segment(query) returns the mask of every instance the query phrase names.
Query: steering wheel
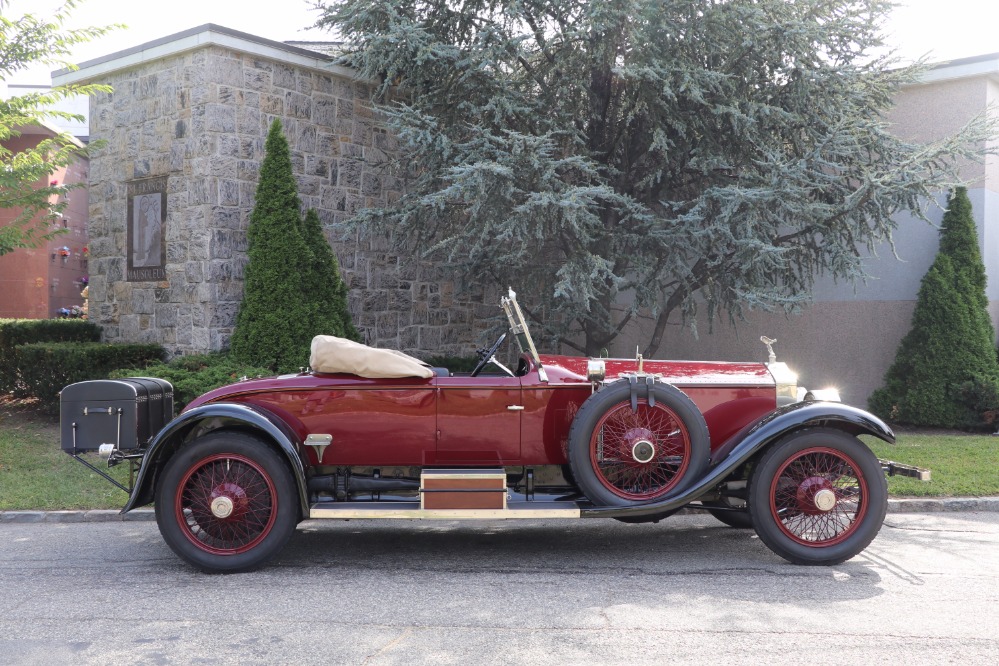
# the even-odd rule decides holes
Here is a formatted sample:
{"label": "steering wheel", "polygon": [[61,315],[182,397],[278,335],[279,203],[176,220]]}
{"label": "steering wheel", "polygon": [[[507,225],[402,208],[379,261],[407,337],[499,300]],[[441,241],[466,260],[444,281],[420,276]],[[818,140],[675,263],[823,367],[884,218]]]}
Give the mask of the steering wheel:
{"label": "steering wheel", "polygon": [[507,333],[503,332],[495,342],[488,349],[484,348],[478,350],[479,361],[469,376],[475,377],[486,367],[507,337]]}

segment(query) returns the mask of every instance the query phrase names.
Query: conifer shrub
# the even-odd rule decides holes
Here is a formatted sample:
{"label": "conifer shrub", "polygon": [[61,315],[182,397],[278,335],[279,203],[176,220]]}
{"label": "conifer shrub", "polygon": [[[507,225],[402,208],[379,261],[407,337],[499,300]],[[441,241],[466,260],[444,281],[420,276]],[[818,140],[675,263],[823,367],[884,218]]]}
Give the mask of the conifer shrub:
{"label": "conifer shrub", "polygon": [[334,335],[360,341],[359,333],[353,324],[348,309],[346,284],[340,273],[339,263],[322,230],[321,222],[315,209],[309,209],[302,221],[302,234],[310,253],[309,268],[302,281],[309,293],[313,312],[312,328],[317,334]]}
{"label": "conifer shrub", "polygon": [[280,121],[275,120],[272,124],[265,143],[265,152],[248,231],[249,244],[243,298],[231,340],[231,354],[235,361],[279,371],[289,371],[308,364],[310,339],[315,335],[311,325],[313,310],[309,294],[302,281],[310,272],[311,254],[301,234],[300,203],[292,167],[289,145],[283,133]]}
{"label": "conifer shrub", "polygon": [[921,284],[909,332],[901,341],[894,361],[885,376],[884,385],[871,395],[869,406],[873,412],[893,422],[922,426],[965,428],[982,428],[991,423],[999,406],[999,364],[996,357],[994,330],[987,309],[986,274],[979,250],[976,227],[966,189],[959,186],[951,196],[941,229],[940,250]]}

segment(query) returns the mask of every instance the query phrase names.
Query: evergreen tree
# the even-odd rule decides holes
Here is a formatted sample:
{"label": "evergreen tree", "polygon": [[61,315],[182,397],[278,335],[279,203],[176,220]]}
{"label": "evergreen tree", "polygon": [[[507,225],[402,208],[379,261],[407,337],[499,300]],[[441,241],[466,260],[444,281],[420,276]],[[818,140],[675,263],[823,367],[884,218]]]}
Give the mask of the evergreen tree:
{"label": "evergreen tree", "polygon": [[319,334],[334,335],[360,341],[359,333],[353,324],[347,306],[347,286],[340,273],[338,261],[323,233],[319,217],[315,209],[309,209],[304,217],[302,231],[305,242],[310,252],[310,264],[308,274],[302,277],[303,290],[308,292],[312,305],[312,328]]}
{"label": "evergreen tree", "polygon": [[313,319],[314,309],[301,280],[311,274],[311,253],[302,236],[300,206],[288,145],[279,120],[272,122],[265,144],[265,156],[261,167],[255,202],[248,231],[248,263],[245,270],[244,296],[231,341],[231,354],[238,361],[283,372],[296,370],[308,364],[311,339],[315,334]]}
{"label": "evergreen tree", "polygon": [[999,407],[999,365],[996,358],[994,330],[987,310],[986,275],[980,254],[976,227],[966,189],[958,186],[953,192],[943,219],[939,252],[921,284],[912,320],[912,328],[901,342],[894,362],[886,373],[884,386],[873,393],[870,399],[871,410],[895,422],[917,425],[948,427],[981,427],[986,412]]}
{"label": "evergreen tree", "polygon": [[924,146],[894,137],[885,115],[900,87],[919,75],[882,53],[881,22],[892,5],[886,0],[628,0],[580,2],[573,0],[329,0],[320,22],[348,42],[342,62],[381,84],[375,98],[403,148],[398,168],[407,178],[405,195],[382,208],[364,211],[355,221],[363,230],[389,236],[452,269],[466,285],[516,286],[528,302],[546,303],[546,337],[593,356],[606,347],[642,308],[656,317],[643,353],[650,358],[660,349],[668,325],[692,321],[700,308],[738,318],[745,307],[792,309],[808,299],[817,274],[850,280],[863,276],[861,253],[890,239],[898,210],[922,214],[919,202],[957,181],[955,160],[979,154],[991,129],[985,120],[976,121],[960,135]]}

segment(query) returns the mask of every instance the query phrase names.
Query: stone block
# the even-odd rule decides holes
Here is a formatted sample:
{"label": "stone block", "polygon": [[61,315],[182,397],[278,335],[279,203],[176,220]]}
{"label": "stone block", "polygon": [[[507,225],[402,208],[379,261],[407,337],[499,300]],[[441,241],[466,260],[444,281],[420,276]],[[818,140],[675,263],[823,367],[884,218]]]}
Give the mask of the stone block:
{"label": "stone block", "polygon": [[265,92],[272,88],[271,72],[253,67],[243,69],[243,86],[251,91]]}
{"label": "stone block", "polygon": [[175,304],[164,304],[155,306],[155,324],[158,328],[167,327],[174,327],[177,323],[177,309]]}
{"label": "stone block", "polygon": [[280,63],[274,63],[272,67],[272,81],[274,86],[291,90],[296,89],[296,72],[294,68]]}
{"label": "stone block", "polygon": [[221,206],[237,206],[239,203],[239,193],[238,182],[234,180],[219,179],[219,190],[218,201]]}
{"label": "stone block", "polygon": [[289,117],[303,119],[307,120],[311,118],[312,112],[312,101],[310,97],[289,90],[285,95],[285,112]]}
{"label": "stone block", "polygon": [[231,133],[236,131],[236,112],[234,107],[219,104],[211,103],[206,105],[206,128],[208,131],[221,132],[227,132]]}

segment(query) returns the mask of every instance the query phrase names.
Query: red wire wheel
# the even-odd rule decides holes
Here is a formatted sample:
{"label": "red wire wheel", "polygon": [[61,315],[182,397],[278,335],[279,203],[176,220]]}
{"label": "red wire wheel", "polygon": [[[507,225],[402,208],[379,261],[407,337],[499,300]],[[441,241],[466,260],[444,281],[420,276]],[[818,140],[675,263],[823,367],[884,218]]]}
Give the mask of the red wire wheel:
{"label": "red wire wheel", "polygon": [[667,494],[678,482],[688,467],[690,459],[690,437],[686,426],[673,410],[658,402],[651,408],[646,400],[641,400],[634,411],[629,403],[620,404],[605,413],[594,428],[590,441],[590,461],[598,479],[603,486],[620,498],[637,502],[654,500]]}
{"label": "red wire wheel", "polygon": [[823,547],[838,544],[849,538],[860,526],[867,510],[867,482],[858,465],[844,452],[825,447],[811,447],[786,460],[773,478],[770,489],[770,508],[772,515],[781,531],[796,543],[811,547]]}
{"label": "red wire wheel", "polygon": [[769,446],[754,466],[749,485],[748,504],[753,525],[761,541],[777,554],[796,565],[832,565],[848,560],[863,551],[880,532],[887,509],[887,483],[878,459],[865,444],[849,433],[833,428],[804,428]]}
{"label": "red wire wheel", "polygon": [[158,476],[155,494],[155,509],[157,522],[165,541],[176,554],[202,571],[216,573],[246,571],[259,567],[277,554],[289,540],[300,518],[296,482],[288,462],[271,442],[249,432],[217,431],[205,435],[185,445],[171,456]]}
{"label": "red wire wheel", "polygon": [[[636,385],[625,379],[608,384],[589,397],[580,408],[570,428],[568,458],[575,483],[590,502],[597,505],[620,506],[649,503],[679,492],[689,485],[699,480],[708,463],[709,436],[704,419],[696,405],[679,389],[667,383],[642,381]],[[626,522],[654,522],[667,514],[627,517]]]}
{"label": "red wire wheel", "polygon": [[184,534],[197,548],[214,555],[235,555],[251,550],[267,537],[274,525],[277,514],[277,495],[272,479],[259,464],[243,455],[215,454],[194,463],[182,478],[174,506],[178,524],[185,527]]}

